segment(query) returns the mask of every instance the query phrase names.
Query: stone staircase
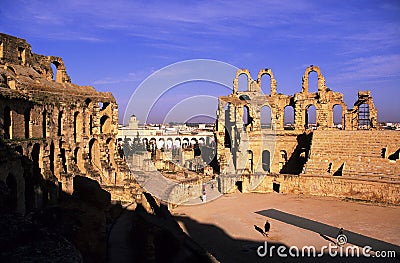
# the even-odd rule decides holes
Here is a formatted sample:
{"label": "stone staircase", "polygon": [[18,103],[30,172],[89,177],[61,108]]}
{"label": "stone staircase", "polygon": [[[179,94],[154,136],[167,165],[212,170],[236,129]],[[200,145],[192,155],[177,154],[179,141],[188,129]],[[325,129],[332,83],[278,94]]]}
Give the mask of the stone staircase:
{"label": "stone staircase", "polygon": [[[400,161],[398,158],[398,151],[400,148],[400,132],[396,131],[314,131],[313,136],[311,150],[308,162],[306,164],[305,174],[322,175],[338,175],[354,177],[364,177],[372,179],[382,179],[394,181],[400,181]],[[389,160],[387,157],[391,155],[397,151],[397,160]],[[383,149],[386,149],[386,157],[381,156]]]}
{"label": "stone staircase", "polygon": [[179,184],[165,177],[160,173],[156,170],[149,171],[145,171],[137,166],[132,164],[128,162],[129,167],[135,179],[140,185],[144,189],[155,197],[163,201],[168,202],[172,191],[174,187]]}

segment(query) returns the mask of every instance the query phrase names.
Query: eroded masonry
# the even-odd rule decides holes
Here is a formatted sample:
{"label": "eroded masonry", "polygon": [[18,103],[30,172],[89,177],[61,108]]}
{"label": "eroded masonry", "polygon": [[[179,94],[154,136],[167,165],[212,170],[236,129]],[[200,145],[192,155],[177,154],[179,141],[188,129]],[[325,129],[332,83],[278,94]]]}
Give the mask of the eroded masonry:
{"label": "eroded masonry", "polygon": [[[260,70],[256,80],[252,79],[248,70],[238,70],[234,79],[232,94],[220,97],[217,113],[217,125],[215,133],[217,144],[217,157],[221,172],[220,179],[221,191],[225,193],[238,189],[242,191],[268,192],[272,191],[321,195],[328,195],[394,202],[398,202],[400,171],[399,151],[400,147],[400,132],[378,130],[377,109],[376,110],[370,91],[358,91],[358,100],[350,108],[345,104],[342,93],[332,91],[326,85],[325,79],[318,67],[312,65],[306,69],[302,79],[302,91],[289,96],[277,92],[277,83],[271,70],[267,69]],[[309,76],[312,71],[317,74],[317,92],[309,92]],[[262,92],[261,86],[264,75],[269,75],[270,91],[266,94]],[[334,107],[341,109],[341,125],[334,125]],[[289,126],[284,120],[288,108],[292,108],[293,121]],[[248,86],[239,91],[239,77],[245,77]],[[311,107],[315,108],[315,122],[311,123],[309,112]]]}
{"label": "eroded masonry", "polygon": [[80,175],[95,179],[105,187],[123,186],[129,182],[130,171],[116,152],[116,139],[118,123],[118,107],[112,94],[108,92],[98,92],[92,87],[72,84],[61,57],[39,55],[32,52],[31,47],[25,40],[0,33],[0,137],[2,142],[0,152],[0,182],[5,183],[11,192],[6,203],[20,212],[28,211],[42,206],[57,199],[59,189],[70,194],[73,190],[73,177]]}

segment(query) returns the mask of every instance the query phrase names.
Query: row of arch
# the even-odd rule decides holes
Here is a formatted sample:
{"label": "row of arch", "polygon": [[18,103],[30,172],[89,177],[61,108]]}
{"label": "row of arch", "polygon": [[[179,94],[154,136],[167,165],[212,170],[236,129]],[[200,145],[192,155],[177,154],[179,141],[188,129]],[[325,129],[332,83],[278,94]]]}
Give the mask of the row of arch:
{"label": "row of arch", "polygon": [[[141,137],[139,143],[143,144],[145,146],[155,147],[158,149],[164,149],[166,150],[182,148],[193,148],[196,144],[201,145],[208,145],[212,144],[214,140],[213,137],[202,137],[198,138],[192,137],[193,138],[188,137],[184,137],[182,138],[178,137],[174,138],[170,137],[166,138],[146,137],[142,138]],[[129,138],[127,138],[128,142],[132,144],[132,140]]]}
{"label": "row of arch", "polygon": [[[260,120],[260,125],[261,129],[273,129],[273,117],[271,109],[267,104],[261,107],[259,116]],[[294,129],[295,119],[295,111],[294,107],[290,105],[286,105],[283,110],[283,129]],[[311,104],[306,107],[305,116],[305,122],[304,124],[305,128],[317,127],[317,110],[315,105]],[[335,104],[332,109],[333,115],[333,126],[337,127],[341,127],[343,123],[344,114],[343,107],[339,104]],[[249,125],[252,121],[253,117],[251,117],[251,106],[247,105],[244,105],[242,119],[244,126]],[[225,120],[229,121],[231,114],[235,114],[236,111],[230,111],[229,108],[231,104],[228,103],[224,108],[226,116]],[[231,122],[236,119],[233,115]],[[368,105],[365,106],[368,107]]]}
{"label": "row of arch", "polygon": [[[233,93],[242,92],[259,92],[263,91],[264,94],[269,94],[272,96],[277,94],[277,83],[273,73],[271,69],[261,69],[258,74],[256,82],[251,77],[249,70],[245,69],[239,69],[236,73],[233,85]],[[307,67],[304,74],[302,78],[302,93],[309,93],[309,79],[312,72],[316,73],[316,92],[321,92],[326,90],[325,79],[320,70],[318,66],[310,65],[312,66]],[[267,76],[270,78],[267,80],[263,80]],[[267,86],[262,83],[269,83],[269,86]]]}
{"label": "row of arch", "polygon": [[[48,125],[52,118],[48,116],[48,112],[45,108],[41,113],[40,119],[41,125],[41,132],[37,132],[37,128],[33,133],[32,116],[32,108],[26,108],[22,114],[17,111],[12,110],[9,106],[5,106],[3,110],[3,125],[4,129],[3,136],[5,139],[24,138],[40,138],[38,137],[47,138],[48,136]],[[75,111],[73,114],[73,132],[74,142],[81,142],[81,135],[84,134],[84,120],[83,113],[79,111]],[[105,113],[100,119],[100,123],[99,130],[100,134],[104,134],[111,133],[111,118]],[[56,135],[60,136],[64,135],[65,116],[64,109],[57,112],[57,120]],[[88,134],[93,136],[93,115],[90,113],[88,120]],[[23,123],[23,129],[21,129],[20,123]]]}

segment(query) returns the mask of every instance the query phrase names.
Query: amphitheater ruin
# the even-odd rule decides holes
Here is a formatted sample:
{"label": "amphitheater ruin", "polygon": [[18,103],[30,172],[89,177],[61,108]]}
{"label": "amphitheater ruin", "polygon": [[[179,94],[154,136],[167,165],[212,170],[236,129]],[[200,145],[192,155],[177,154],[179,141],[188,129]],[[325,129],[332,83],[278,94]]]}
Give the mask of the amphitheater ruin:
{"label": "amphitheater ruin", "polygon": [[72,84],[61,57],[47,56],[32,53],[31,47],[25,40],[0,33],[0,90],[0,136],[2,140],[1,150],[0,181],[6,183],[11,190],[11,199],[8,203],[19,212],[24,213],[55,201],[59,191],[73,193],[73,177],[80,175],[95,179],[105,187],[123,187],[130,179],[130,171],[115,149],[118,121],[118,106],[112,94],[99,92],[92,87]]}
{"label": "amphitheater ruin", "polygon": [[[399,161],[400,133],[396,131],[385,131],[378,129],[377,111],[370,91],[359,91],[357,100],[352,108],[348,108],[343,99],[343,94],[329,89],[319,68],[313,65],[307,68],[302,79],[302,91],[290,96],[277,92],[277,84],[271,69],[260,69],[256,80],[252,79],[248,70],[238,70],[234,79],[232,95],[219,97],[215,138],[217,143],[218,179],[220,193],[227,193],[239,188],[243,192],[268,192],[272,191],[289,192],[317,195],[332,195],[394,203],[398,203],[400,165]],[[140,192],[133,175],[117,151],[116,140],[118,132],[118,106],[111,93],[98,92],[92,87],[72,84],[63,61],[60,57],[33,54],[30,45],[23,39],[1,34],[1,95],[0,136],[7,147],[3,146],[1,180],[14,190],[13,198],[19,212],[24,212],[42,205],[57,197],[57,190],[73,193],[72,179],[76,174],[93,178],[111,192],[113,198],[136,199]],[[309,93],[309,74],[315,71],[318,77],[318,91]],[[284,121],[287,107],[293,107],[294,122],[292,127],[285,127]],[[341,107],[341,129],[335,127],[333,110],[334,106]],[[309,127],[308,115],[309,106],[316,106],[316,125]],[[264,75],[270,76],[270,94],[264,94],[261,88],[261,81]],[[239,79],[242,75],[247,78],[246,90],[239,90]],[[262,120],[265,108],[269,111],[266,126]]]}
{"label": "amphitheater ruin", "polygon": [[[335,197],[398,205],[400,201],[400,131],[380,130],[377,111],[370,91],[359,91],[357,100],[350,109],[343,100],[343,94],[329,89],[318,66],[311,66],[306,69],[302,81],[302,91],[291,96],[278,93],[276,80],[270,69],[261,69],[255,81],[247,70],[239,70],[234,78],[232,94],[219,98],[214,132],[216,151],[210,150],[215,156],[212,169],[206,170],[211,173],[216,186],[215,191],[222,194],[238,191],[243,192],[268,193],[272,192]],[[91,201],[106,200],[118,200],[142,205],[149,213],[165,215],[155,202],[150,202],[141,182],[151,182],[151,189],[159,192],[157,203],[173,203],[178,205],[200,197],[206,175],[199,176],[196,182],[176,182],[172,185],[152,179],[157,170],[148,168],[168,154],[160,151],[154,157],[148,152],[134,156],[122,156],[118,150],[118,106],[111,92],[99,92],[90,86],[79,86],[71,82],[62,58],[33,53],[30,45],[23,39],[0,33],[0,207],[22,215],[48,207],[57,203],[61,194],[74,195],[80,178],[89,178],[102,188],[101,198],[87,196]],[[318,79],[318,91],[308,92],[309,76],[310,72],[316,72]],[[292,126],[285,126],[285,116],[287,107],[293,107],[294,122]],[[262,93],[261,84],[264,75],[270,76],[270,93]],[[334,107],[341,108],[341,127],[334,125]],[[316,110],[316,123],[310,126],[308,111],[312,105]],[[239,79],[242,75],[247,78],[246,90],[239,90]],[[142,215],[157,227],[162,228],[156,219]],[[149,244],[156,233],[150,231],[146,237]],[[101,235],[104,244],[106,227],[102,224]],[[154,253],[154,247],[148,246],[149,254]],[[264,112],[269,112],[265,123]],[[193,155],[194,150],[184,150]],[[105,215],[100,221],[105,225]],[[81,188],[81,195],[88,188]],[[93,250],[91,256],[97,253]]]}
{"label": "amphitheater ruin", "polygon": [[[217,158],[222,172],[219,177],[223,193],[231,192],[235,187],[244,192],[269,192],[298,193],[312,195],[324,195],[393,203],[399,203],[399,185],[400,165],[399,161],[400,135],[399,131],[386,131],[378,129],[377,112],[370,91],[358,91],[358,99],[350,109],[343,100],[343,94],[329,89],[319,67],[311,65],[306,69],[302,79],[302,91],[291,96],[278,93],[276,81],[271,69],[261,69],[256,80],[252,79],[248,70],[238,70],[234,79],[232,95],[220,97],[217,113],[217,127],[215,133],[217,144]],[[285,128],[284,117],[286,107],[292,107],[294,111],[294,126]],[[309,76],[310,72],[316,72],[318,77],[318,92],[309,92]],[[264,75],[270,75],[270,94],[264,94],[261,89],[261,80]],[[334,125],[334,106],[341,107],[342,124],[340,129]],[[311,106],[316,107],[316,124],[311,128],[308,119],[308,111]],[[238,91],[240,75],[245,75],[247,79],[247,90]],[[263,113],[270,119],[262,121]]]}

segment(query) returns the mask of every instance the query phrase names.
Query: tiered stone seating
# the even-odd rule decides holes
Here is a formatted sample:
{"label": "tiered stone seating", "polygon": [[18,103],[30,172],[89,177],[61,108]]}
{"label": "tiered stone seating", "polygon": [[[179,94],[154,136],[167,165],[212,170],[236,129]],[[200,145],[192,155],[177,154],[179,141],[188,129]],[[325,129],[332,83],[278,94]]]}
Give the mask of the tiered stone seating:
{"label": "tiered stone seating", "polygon": [[[367,177],[374,179],[382,179],[400,181],[400,160],[389,160],[388,157],[400,148],[400,132],[396,131],[314,131],[309,159],[306,164],[305,171],[306,174],[320,175],[340,175],[340,169],[343,165],[341,176],[347,176]],[[386,147],[386,158],[382,158],[382,150]],[[331,167],[329,172],[330,163]]]}

